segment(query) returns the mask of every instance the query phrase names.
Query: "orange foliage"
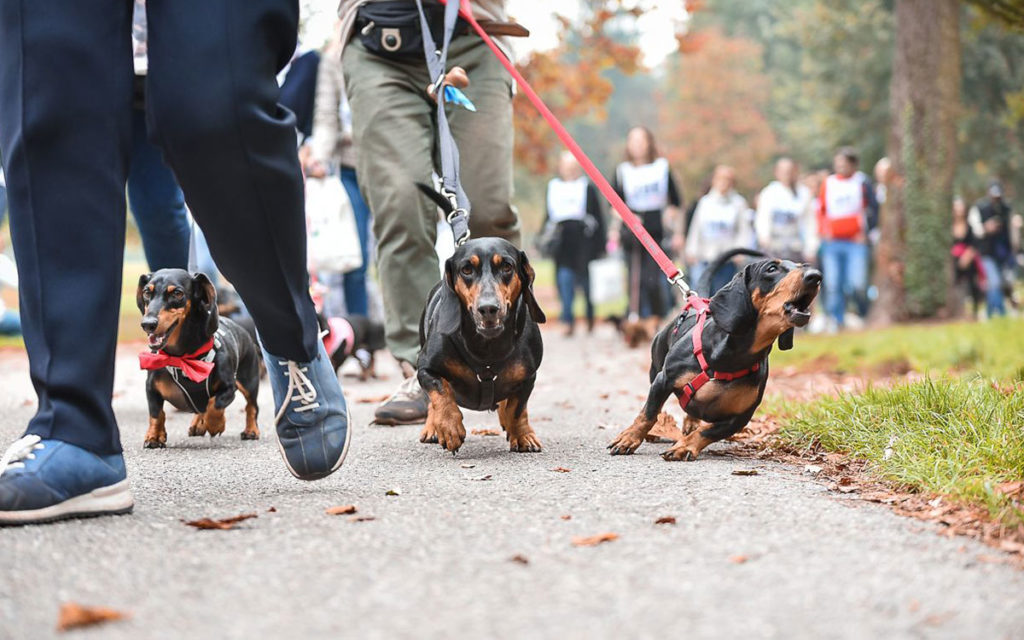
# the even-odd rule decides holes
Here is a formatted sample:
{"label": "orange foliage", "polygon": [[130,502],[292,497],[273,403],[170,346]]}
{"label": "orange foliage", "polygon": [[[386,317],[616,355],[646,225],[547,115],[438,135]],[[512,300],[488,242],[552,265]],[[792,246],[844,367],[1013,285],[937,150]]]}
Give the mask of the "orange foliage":
{"label": "orange foliage", "polygon": [[750,195],[762,186],[763,173],[777,149],[777,141],[765,114],[771,89],[769,78],[762,72],[762,53],[759,45],[746,39],[725,37],[719,30],[710,29],[680,37],[680,48],[687,55],[678,56],[669,66],[659,100],[659,138],[664,144],[670,161],[681,176],[688,193],[695,195],[716,164],[731,164],[736,170],[739,188]]}
{"label": "orange foliage", "polygon": [[[552,50],[534,53],[519,67],[524,76],[562,122],[577,117],[605,118],[604,106],[614,91],[612,83],[602,75],[604,71],[615,68],[630,75],[641,68],[641,51],[636,47],[616,42],[606,31],[607,24],[616,17],[626,15],[639,16],[641,10],[622,8],[622,0],[611,0],[605,8],[597,10],[580,24],[574,24],[564,17],[558,17],[560,27],[559,46]],[[534,173],[550,172],[553,153],[559,143],[552,130],[521,92],[515,99],[516,161]]]}

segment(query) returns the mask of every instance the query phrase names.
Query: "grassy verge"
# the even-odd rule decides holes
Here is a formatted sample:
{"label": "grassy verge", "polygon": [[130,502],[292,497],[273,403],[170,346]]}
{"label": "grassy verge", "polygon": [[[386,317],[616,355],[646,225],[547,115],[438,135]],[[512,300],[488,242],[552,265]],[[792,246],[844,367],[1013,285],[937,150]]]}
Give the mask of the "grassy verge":
{"label": "grassy verge", "polygon": [[965,372],[980,372],[984,375],[1006,380],[1024,380],[1024,319],[999,319],[988,322],[898,326],[888,329],[846,333],[832,336],[798,336],[793,351],[773,353],[772,364],[779,367],[818,368],[831,371],[869,373],[890,371],[911,370],[928,373]]}
{"label": "grassy verge", "polygon": [[1005,387],[976,376],[927,379],[890,388],[871,388],[862,393],[822,399],[797,408],[785,422],[781,437],[797,447],[815,444],[868,461],[873,473],[902,487],[917,491],[942,494],[964,501],[985,504],[993,516],[1011,527],[1024,523],[1024,506],[998,491],[999,484],[1024,479],[1024,386]]}

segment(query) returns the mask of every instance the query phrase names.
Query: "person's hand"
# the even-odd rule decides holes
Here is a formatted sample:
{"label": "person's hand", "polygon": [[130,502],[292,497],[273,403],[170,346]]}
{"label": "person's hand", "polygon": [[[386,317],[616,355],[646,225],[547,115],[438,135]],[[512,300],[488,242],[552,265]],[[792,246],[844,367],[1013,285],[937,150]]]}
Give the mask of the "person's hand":
{"label": "person's hand", "polygon": [[680,232],[677,232],[673,234],[671,241],[671,246],[672,250],[678,254],[681,254],[685,245],[685,238],[684,234]]}
{"label": "person's hand", "polygon": [[983,227],[986,233],[992,234],[1000,231],[1002,225],[1000,220],[996,218],[990,218],[984,222]]}
{"label": "person's hand", "polygon": [[[467,72],[461,67],[455,66],[445,75],[445,84],[450,85],[458,89],[464,89],[470,85],[470,81]],[[432,84],[427,87],[427,94],[436,102],[436,87]]]}
{"label": "person's hand", "polygon": [[307,177],[318,178],[324,178],[327,174],[326,168],[321,162],[311,159],[306,162],[305,171]]}

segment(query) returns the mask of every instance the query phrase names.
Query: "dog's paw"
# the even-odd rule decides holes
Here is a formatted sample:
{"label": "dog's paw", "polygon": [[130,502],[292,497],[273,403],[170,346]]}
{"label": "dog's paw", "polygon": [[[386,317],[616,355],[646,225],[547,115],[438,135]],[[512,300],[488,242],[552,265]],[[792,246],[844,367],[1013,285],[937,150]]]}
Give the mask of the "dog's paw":
{"label": "dog's paw", "polygon": [[460,422],[444,427],[436,427],[436,432],[437,442],[445,449],[452,452],[454,454],[459,450],[465,441],[466,433],[464,426]]}
{"label": "dog's paw", "polygon": [[438,437],[432,425],[427,423],[421,431],[419,438],[420,443],[438,444]]}
{"label": "dog's paw", "polygon": [[144,442],[144,448],[149,449],[166,448],[166,443],[160,439],[152,438],[147,438]]}
{"label": "dog's paw", "polygon": [[541,444],[535,433],[530,432],[516,436],[509,436],[509,450],[512,452],[541,452],[542,448]]}
{"label": "dog's paw", "polygon": [[260,433],[258,429],[253,430],[244,430],[240,435],[241,440],[258,440],[260,437]]}
{"label": "dog's paw", "polygon": [[207,433],[204,417],[202,414],[197,414],[193,419],[188,431],[188,435],[191,437],[201,437]]}
{"label": "dog's paw", "polygon": [[617,437],[608,447],[610,450],[611,455],[630,455],[636,451],[643,442],[643,437],[631,429],[627,429],[620,433]]}
{"label": "dog's paw", "polygon": [[666,461],[695,461],[699,455],[699,451],[681,443],[670,448],[661,454],[662,458]]}

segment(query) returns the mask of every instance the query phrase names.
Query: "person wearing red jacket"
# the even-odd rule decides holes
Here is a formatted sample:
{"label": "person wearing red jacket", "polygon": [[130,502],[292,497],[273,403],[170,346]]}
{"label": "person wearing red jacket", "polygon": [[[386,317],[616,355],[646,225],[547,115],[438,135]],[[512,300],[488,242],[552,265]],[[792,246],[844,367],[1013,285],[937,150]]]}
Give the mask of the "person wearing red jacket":
{"label": "person wearing red jacket", "polygon": [[869,249],[866,243],[867,218],[872,199],[868,191],[870,186],[857,170],[859,159],[855,150],[845,147],[837,151],[834,160],[834,173],[826,178],[821,187],[817,217],[821,241],[820,252],[825,291],[824,303],[834,331],[844,327],[848,299],[853,297],[862,318],[866,312]]}

